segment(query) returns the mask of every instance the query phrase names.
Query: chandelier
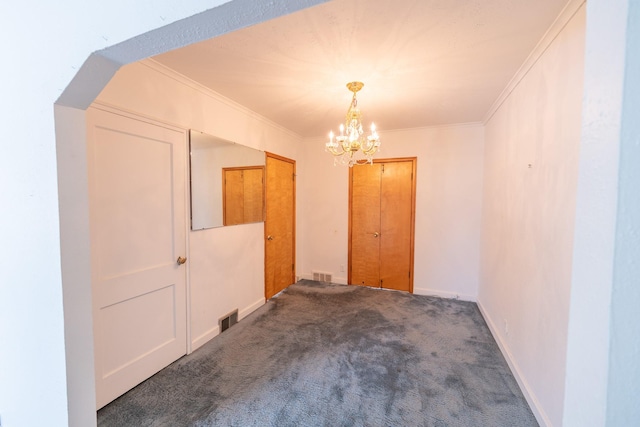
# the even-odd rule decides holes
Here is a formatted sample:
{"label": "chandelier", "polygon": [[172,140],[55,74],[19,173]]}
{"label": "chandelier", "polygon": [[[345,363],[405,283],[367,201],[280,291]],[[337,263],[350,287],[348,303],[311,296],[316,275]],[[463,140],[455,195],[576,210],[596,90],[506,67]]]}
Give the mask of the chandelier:
{"label": "chandelier", "polygon": [[351,166],[373,163],[373,156],[378,150],[380,146],[380,140],[373,122],[371,125],[371,132],[369,136],[364,136],[361,120],[362,114],[357,105],[356,93],[365,85],[361,82],[350,82],[346,86],[354,94],[349,108],[346,115],[345,125],[340,124],[340,135],[334,135],[332,130],[329,135],[329,140],[325,145],[327,151],[334,155],[334,165],[338,164]]}

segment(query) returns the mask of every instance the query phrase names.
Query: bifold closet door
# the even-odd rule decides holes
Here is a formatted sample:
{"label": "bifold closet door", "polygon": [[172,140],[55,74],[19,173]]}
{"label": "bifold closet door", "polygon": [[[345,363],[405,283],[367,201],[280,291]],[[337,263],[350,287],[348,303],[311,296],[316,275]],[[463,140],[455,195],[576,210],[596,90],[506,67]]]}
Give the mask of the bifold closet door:
{"label": "bifold closet door", "polygon": [[381,198],[380,190],[382,165],[378,163],[370,165],[355,166],[351,169],[350,230],[349,266],[350,276],[349,283],[359,285],[373,287],[380,287],[380,270],[379,266],[380,252],[380,224],[381,212],[380,208]]}
{"label": "bifold closet door", "polygon": [[264,221],[264,166],[250,166],[246,167],[222,168],[223,176],[223,223],[225,226],[258,222]]}
{"label": "bifold closet door", "polygon": [[349,247],[349,284],[400,290],[412,292],[413,284],[414,217],[415,209],[415,175],[416,159],[379,160],[372,165],[354,166],[350,172]]}

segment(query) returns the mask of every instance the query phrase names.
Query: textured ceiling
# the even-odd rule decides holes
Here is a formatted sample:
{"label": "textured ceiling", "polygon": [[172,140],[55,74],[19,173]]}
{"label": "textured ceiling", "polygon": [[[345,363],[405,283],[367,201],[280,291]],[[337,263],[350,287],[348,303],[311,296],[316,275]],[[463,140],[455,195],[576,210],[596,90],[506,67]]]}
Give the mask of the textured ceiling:
{"label": "textured ceiling", "polygon": [[365,125],[374,120],[379,130],[412,128],[444,124],[476,122],[481,120],[561,11],[568,0],[335,0],[314,7],[154,57],[160,63],[306,138],[325,135],[343,121],[351,96],[345,84],[358,79],[366,84],[357,97]]}

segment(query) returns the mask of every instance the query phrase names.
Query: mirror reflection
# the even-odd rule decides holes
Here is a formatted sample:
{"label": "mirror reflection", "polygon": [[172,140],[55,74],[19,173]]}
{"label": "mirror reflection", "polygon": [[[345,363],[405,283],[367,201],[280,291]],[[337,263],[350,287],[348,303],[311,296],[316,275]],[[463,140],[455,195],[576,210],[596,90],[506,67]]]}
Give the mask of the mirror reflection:
{"label": "mirror reflection", "polygon": [[264,182],[265,156],[263,152],[195,130],[190,130],[190,165],[191,187],[191,229],[196,230],[264,221]]}

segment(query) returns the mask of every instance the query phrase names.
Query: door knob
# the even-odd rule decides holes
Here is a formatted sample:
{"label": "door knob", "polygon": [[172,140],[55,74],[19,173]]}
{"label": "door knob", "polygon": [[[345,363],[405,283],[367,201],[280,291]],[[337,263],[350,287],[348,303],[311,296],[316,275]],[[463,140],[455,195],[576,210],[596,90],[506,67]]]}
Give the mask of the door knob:
{"label": "door knob", "polygon": [[380,237],[379,236],[380,234],[378,232],[374,232],[373,234],[374,238]]}
{"label": "door knob", "polygon": [[177,260],[177,264],[180,265],[184,264],[187,260],[187,258],[185,257],[179,256]]}
{"label": "door knob", "polygon": [[273,236],[269,235],[267,236],[267,240],[273,240],[274,239]]}

